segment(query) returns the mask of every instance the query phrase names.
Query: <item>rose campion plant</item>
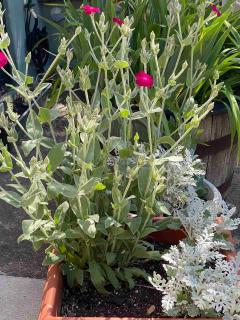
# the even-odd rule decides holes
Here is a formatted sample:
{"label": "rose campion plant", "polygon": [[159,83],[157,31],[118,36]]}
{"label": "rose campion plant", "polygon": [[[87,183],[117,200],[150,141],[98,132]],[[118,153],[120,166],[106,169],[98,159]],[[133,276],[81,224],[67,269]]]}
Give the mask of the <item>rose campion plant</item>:
{"label": "rose campion plant", "polygon": [[[131,71],[132,56],[129,46],[131,40],[133,19],[127,16],[123,23],[116,28],[118,39],[112,45],[111,32],[112,24],[107,21],[103,12],[98,19],[98,9],[85,8],[85,13],[91,23],[98,40],[98,46],[92,44],[92,34],[78,27],[70,40],[62,39],[57,55],[39,83],[32,89],[33,78],[17,70],[7,48],[0,46],[12,67],[11,77],[15,84],[10,86],[26,100],[29,106],[29,114],[24,127],[9,102],[7,108],[7,114],[0,114],[0,126],[6,130],[9,142],[13,148],[12,153],[1,143],[0,171],[10,174],[12,181],[10,185],[0,188],[0,197],[15,207],[24,209],[29,218],[22,223],[23,235],[18,239],[31,241],[35,249],[39,249],[43,244],[48,244],[44,265],[62,262],[62,271],[66,275],[70,285],[83,285],[90,279],[99,292],[107,293],[106,286],[110,284],[118,289],[123,281],[128,282],[131,289],[134,285],[134,278],[139,276],[146,277],[145,271],[135,265],[144,259],[153,260],[162,258],[159,252],[145,240],[148,235],[159,228],[158,223],[153,223],[153,218],[161,207],[166,185],[166,165],[184,160],[180,145],[198,125],[213,107],[212,102],[219,89],[216,79],[212,86],[210,98],[195,109],[180,128],[181,138],[163,136],[161,129],[165,120],[164,113],[164,105],[160,102],[163,96],[167,96],[169,91],[177,94],[178,82],[182,72],[186,67],[186,62],[173,72],[168,82],[163,85],[157,58],[158,49],[153,32],[149,44],[144,38],[139,57],[142,62],[144,71],[135,76]],[[71,45],[78,35],[84,36],[89,46],[90,53],[98,70],[96,80],[91,81],[91,65],[79,67],[77,74],[73,73],[73,56]],[[47,88],[51,88],[51,84],[47,82],[48,77],[58,63],[57,70],[64,93],[62,97],[60,89],[56,97],[56,104],[51,110],[37,101],[37,97]],[[64,114],[66,120],[65,135],[60,141],[54,129],[55,120]],[[1,39],[7,38],[1,19]],[[16,127],[23,132],[24,138],[20,140]],[[29,54],[26,58],[27,72],[31,57]],[[155,72],[150,74],[150,64]],[[138,130],[143,125],[145,130]]]}

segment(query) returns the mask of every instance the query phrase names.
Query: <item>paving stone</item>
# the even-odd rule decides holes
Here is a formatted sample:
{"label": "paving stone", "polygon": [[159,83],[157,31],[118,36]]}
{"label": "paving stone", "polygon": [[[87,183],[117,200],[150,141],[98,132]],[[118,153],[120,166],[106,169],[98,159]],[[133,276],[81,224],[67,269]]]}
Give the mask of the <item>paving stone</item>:
{"label": "paving stone", "polygon": [[1,286],[0,295],[0,320],[37,320],[38,318],[39,308],[43,290],[44,282],[43,280],[26,278],[18,277],[4,276],[0,276],[0,288]]}

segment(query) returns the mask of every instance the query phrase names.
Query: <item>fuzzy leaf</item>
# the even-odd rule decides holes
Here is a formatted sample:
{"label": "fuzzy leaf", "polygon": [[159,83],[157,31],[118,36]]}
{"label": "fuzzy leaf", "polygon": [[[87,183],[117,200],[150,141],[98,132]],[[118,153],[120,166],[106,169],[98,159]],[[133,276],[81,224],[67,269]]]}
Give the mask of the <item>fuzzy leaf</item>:
{"label": "fuzzy leaf", "polygon": [[127,224],[133,235],[137,232],[141,224],[142,218],[143,217],[135,217],[137,218],[133,218],[131,221],[130,220]]}
{"label": "fuzzy leaf", "polygon": [[8,148],[3,148],[1,154],[0,162],[2,163],[0,167],[0,172],[4,173],[7,172],[11,171],[13,167],[12,159],[11,158],[10,154],[7,149]]}
{"label": "fuzzy leaf", "polygon": [[89,264],[89,271],[92,283],[99,292],[103,294],[107,294],[108,293],[105,288],[105,279],[103,275],[104,272],[103,271],[101,267],[98,263],[94,261],[90,261]]}
{"label": "fuzzy leaf", "polygon": [[57,264],[64,260],[64,256],[62,255],[57,255],[53,253],[49,252],[48,252],[46,256],[43,261],[42,265],[44,266],[48,266],[53,264]]}
{"label": "fuzzy leaf", "polygon": [[1,191],[0,194],[0,199],[11,205],[16,208],[21,208],[21,197],[18,193],[11,191]]}
{"label": "fuzzy leaf", "polygon": [[115,289],[119,289],[120,288],[120,284],[118,279],[117,278],[115,273],[111,267],[106,264],[102,264],[104,270],[107,277],[107,278]]}
{"label": "fuzzy leaf", "polygon": [[50,198],[54,197],[59,194],[61,194],[66,197],[69,198],[75,198],[77,192],[77,188],[75,186],[66,184],[63,184],[56,181],[52,181],[52,182],[48,184],[48,194]]}
{"label": "fuzzy leaf", "polygon": [[54,223],[57,225],[62,225],[63,221],[64,223],[65,216],[69,208],[69,203],[66,201],[60,205],[56,210],[54,217]]}
{"label": "fuzzy leaf", "polygon": [[91,219],[84,220],[78,219],[77,221],[79,225],[85,234],[89,236],[91,238],[95,238],[96,232],[97,232],[95,224],[95,221]]}
{"label": "fuzzy leaf", "polygon": [[48,168],[48,172],[52,172],[56,171],[58,167],[64,159],[65,151],[64,143],[59,143],[52,148],[48,154],[49,164],[47,170]]}
{"label": "fuzzy leaf", "polygon": [[51,110],[47,108],[40,108],[38,118],[41,123],[46,123],[44,122],[51,123]]}
{"label": "fuzzy leaf", "polygon": [[22,144],[22,149],[25,156],[26,157],[33,151],[36,146],[37,141],[35,140],[30,140],[26,141],[23,141]]}

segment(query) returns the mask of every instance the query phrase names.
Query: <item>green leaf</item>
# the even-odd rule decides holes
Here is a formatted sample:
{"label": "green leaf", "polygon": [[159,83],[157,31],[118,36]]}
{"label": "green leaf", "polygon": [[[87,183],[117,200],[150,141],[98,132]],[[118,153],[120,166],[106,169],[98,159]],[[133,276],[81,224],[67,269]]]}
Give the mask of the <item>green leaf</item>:
{"label": "green leaf", "polygon": [[141,278],[147,279],[148,277],[148,275],[145,270],[140,269],[135,267],[132,267],[128,269],[132,271],[131,272],[134,276],[139,277],[143,277]]}
{"label": "green leaf", "polygon": [[127,224],[133,235],[134,234],[138,231],[138,230],[141,224],[142,218],[143,217],[135,217],[137,218],[133,218],[131,221],[130,220]]}
{"label": "green leaf", "polygon": [[62,225],[64,221],[66,214],[69,209],[69,203],[66,201],[64,202],[57,208],[55,213],[54,216],[54,223],[57,225]]}
{"label": "green leaf", "polygon": [[40,108],[38,116],[38,118],[41,123],[46,123],[44,122],[51,123],[51,110],[47,108]]}
{"label": "green leaf", "polygon": [[91,280],[93,284],[98,291],[103,294],[107,294],[108,293],[105,288],[105,281],[106,283],[104,276],[103,277],[104,272],[101,267],[98,263],[94,261],[90,261],[89,264],[89,271]]}
{"label": "green leaf", "polygon": [[91,219],[84,220],[78,219],[77,221],[83,232],[91,238],[95,238],[97,230],[96,231],[95,221]]}
{"label": "green leaf", "polygon": [[164,203],[161,202],[156,200],[154,203],[153,209],[155,214],[158,215],[160,215],[164,214],[168,216],[172,215],[171,213]]}
{"label": "green leaf", "polygon": [[10,153],[8,152],[7,148],[3,148],[0,155],[0,161],[1,165],[0,168],[0,172],[4,173],[7,172],[11,171],[13,167],[13,165]]}
{"label": "green leaf", "polygon": [[159,260],[161,259],[161,255],[159,251],[147,251],[147,249],[143,246],[138,245],[133,254],[134,257],[141,259],[146,259]]}
{"label": "green leaf", "polygon": [[22,149],[25,156],[26,157],[33,151],[36,146],[37,142],[36,140],[30,140],[26,141],[23,141],[22,144]]}
{"label": "green leaf", "polygon": [[129,117],[130,113],[128,109],[121,109],[120,112],[120,117],[124,119]]}
{"label": "green leaf", "polygon": [[117,222],[114,218],[109,216],[109,217],[106,218],[104,224],[105,224],[105,228],[108,229],[109,227],[116,226],[116,227],[121,226],[121,224]]}
{"label": "green leaf", "polygon": [[115,273],[111,267],[106,264],[102,264],[102,266],[105,272],[107,278],[115,289],[119,289],[120,288],[120,284],[117,278]]}
{"label": "green leaf", "polygon": [[63,267],[62,268],[63,276],[64,274],[67,278],[67,282],[70,288],[72,288],[76,283],[80,285],[81,286],[83,285],[84,277],[84,271],[72,265],[65,264],[61,266]]}
{"label": "green leaf", "polygon": [[9,47],[10,43],[10,39],[8,35],[7,36],[3,36],[0,40],[0,47],[1,51],[3,49],[7,49]]}
{"label": "green leaf", "polygon": [[158,231],[159,230],[155,227],[145,227],[143,231],[141,233],[141,239],[145,239],[148,235],[154,232]]}
{"label": "green leaf", "polygon": [[110,266],[110,265],[114,264],[115,260],[116,260],[117,254],[113,252],[107,252],[106,255],[107,264]]}
{"label": "green leaf", "polygon": [[138,133],[137,131],[134,137],[134,141],[137,142],[138,142],[140,138]]}
{"label": "green leaf", "polygon": [[105,185],[101,183],[97,183],[95,187],[96,192],[97,191],[101,191],[106,189],[106,186]]}
{"label": "green leaf", "polygon": [[50,149],[54,147],[55,145],[55,143],[53,139],[45,137],[43,137],[40,142],[40,145],[48,149]]}
{"label": "green leaf", "polygon": [[68,198],[75,198],[77,192],[77,188],[75,186],[67,184],[63,184],[56,181],[53,181],[48,184],[48,193],[50,198],[55,198],[58,194],[62,194],[64,196]]}
{"label": "green leaf", "polygon": [[48,266],[53,264],[57,264],[63,261],[65,257],[66,256],[61,255],[57,255],[51,252],[48,252],[43,261],[42,265],[44,266]]}
{"label": "green leaf", "polygon": [[65,147],[64,143],[59,143],[52,148],[48,154],[49,164],[47,168],[48,172],[54,172],[58,167],[60,165],[64,158],[65,152]]}
{"label": "green leaf", "polygon": [[66,233],[62,231],[58,230],[55,230],[52,234],[47,237],[47,241],[48,241],[52,242],[50,241],[62,240],[66,238]]}
{"label": "green leaf", "polygon": [[16,208],[21,208],[21,197],[18,193],[11,191],[1,191],[0,194],[0,199],[11,205]]}
{"label": "green leaf", "polygon": [[133,275],[131,271],[132,270],[128,268],[124,268],[124,274],[125,278],[127,281],[129,285],[129,288],[132,289],[134,288],[135,284],[133,277]]}
{"label": "green leaf", "polygon": [[25,80],[24,78],[25,82],[24,80],[25,84],[26,85],[31,85],[33,83],[34,79],[33,77],[29,76],[25,76]]}
{"label": "green leaf", "polygon": [[169,144],[167,145],[173,146],[175,144],[175,140],[170,136],[164,136],[159,139],[159,144]]}
{"label": "green leaf", "polygon": [[39,121],[37,116],[35,112],[32,110],[29,114],[29,115],[27,119],[26,125],[26,129],[29,134],[33,139],[37,139],[42,137],[43,134],[43,130],[40,121]]}
{"label": "green leaf", "polygon": [[129,63],[127,61],[123,60],[117,60],[116,62],[115,60],[114,67],[117,69],[124,69],[129,67]]}
{"label": "green leaf", "polygon": [[141,196],[145,198],[152,193],[154,185],[153,181],[152,180],[152,169],[150,165],[145,165],[145,166],[140,168],[138,175],[138,185],[139,191]]}
{"label": "green leaf", "polygon": [[180,220],[178,219],[173,219],[172,222],[167,225],[168,228],[172,230],[179,230],[182,226],[182,224]]}
{"label": "green leaf", "polygon": [[119,149],[119,154],[121,159],[123,160],[127,160],[126,159],[131,157],[133,152],[130,148],[124,148],[120,150]]}

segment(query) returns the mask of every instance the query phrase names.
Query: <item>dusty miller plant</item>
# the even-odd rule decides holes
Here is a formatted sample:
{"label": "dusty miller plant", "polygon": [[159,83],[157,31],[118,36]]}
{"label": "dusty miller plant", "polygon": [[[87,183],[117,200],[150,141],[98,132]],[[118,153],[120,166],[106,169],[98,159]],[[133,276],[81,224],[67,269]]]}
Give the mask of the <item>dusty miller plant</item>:
{"label": "dusty miller plant", "polygon": [[163,257],[167,263],[165,266],[167,277],[166,279],[155,273],[150,281],[156,289],[163,292],[163,297],[162,304],[165,313],[170,316],[183,316],[187,315],[191,317],[206,316],[212,316],[216,317],[224,315],[224,319],[239,319],[240,309],[240,290],[239,286],[240,278],[239,274],[240,262],[240,255],[235,259],[227,261],[224,255],[219,253],[219,250],[225,248],[225,244],[214,240],[214,234],[205,229],[201,236],[198,236],[195,244],[190,244],[186,242],[182,242],[177,246],[172,246],[170,250]]}
{"label": "dusty miller plant", "polygon": [[166,263],[164,266],[166,272],[166,276],[158,275],[155,271],[152,278],[149,279],[155,288],[163,293],[163,298],[162,303],[164,311],[167,315],[176,316],[204,317],[209,316],[219,317],[223,315],[225,319],[239,319],[240,311],[240,255],[234,257],[232,253],[228,258],[223,254],[223,250],[233,250],[229,237],[229,230],[237,229],[240,223],[240,219],[232,219],[236,208],[229,209],[225,202],[204,201],[198,198],[195,191],[190,187],[189,193],[191,196],[187,205],[183,212],[178,211],[178,215],[187,235],[187,240],[183,241],[177,246],[172,246],[168,252],[162,256]]}
{"label": "dusty miller plant", "polygon": [[[44,265],[62,262],[62,270],[67,276],[70,285],[78,284],[82,285],[90,278],[95,287],[102,293],[107,293],[106,285],[110,284],[115,288],[119,288],[121,281],[127,281],[132,288],[135,276],[145,276],[145,272],[136,266],[140,259],[160,259],[160,254],[145,239],[150,233],[157,230],[157,226],[152,221],[155,211],[156,203],[164,191],[166,174],[165,165],[182,159],[182,155],[176,155],[175,151],[213,107],[212,101],[217,94],[219,87],[215,80],[209,99],[191,113],[181,127],[181,137],[177,140],[167,138],[163,136],[161,130],[164,112],[164,105],[161,101],[169,92],[174,92],[181,84],[180,77],[187,64],[177,65],[167,83],[162,82],[164,75],[160,73],[157,56],[159,49],[152,32],[150,44],[143,39],[140,55],[144,71],[147,72],[149,63],[153,65],[156,72],[156,79],[153,87],[136,86],[131,70],[131,54],[129,47],[132,31],[132,21],[130,17],[125,19],[123,25],[118,27],[118,40],[112,44],[111,37],[111,26],[103,13],[98,20],[92,13],[89,17],[99,44],[93,47],[91,40],[92,35],[86,30],[77,29],[71,40],[62,39],[58,54],[40,82],[32,89],[33,79],[27,74],[31,56],[26,57],[26,74],[20,73],[16,68],[8,50],[8,44],[2,40],[5,36],[3,21],[1,25],[1,36],[0,47],[6,55],[12,67],[11,77],[15,84],[12,88],[25,98],[29,106],[29,114],[26,125],[22,125],[9,102],[7,113],[0,116],[0,126],[7,131],[9,143],[14,147],[12,153],[5,146],[1,145],[1,172],[7,172],[11,175],[12,183],[0,188],[0,198],[18,208],[22,208],[30,218],[22,223],[23,234],[19,240],[27,240],[32,242],[35,249],[39,249],[43,244],[48,244]],[[70,43],[80,34],[86,37],[93,60],[98,69],[96,81],[91,82],[91,65],[80,68],[76,77],[72,71],[73,56]],[[60,61],[65,61],[56,68],[65,94],[64,107],[59,108],[61,89],[56,97],[56,106],[51,110],[36,100],[43,90],[52,86],[45,80]],[[67,123],[63,142],[57,139],[53,121],[64,113]],[[156,153],[160,144],[167,151],[160,156]],[[16,127],[20,128],[24,135],[24,140],[19,139]],[[143,124],[147,133],[136,129]],[[50,136],[45,133],[44,126],[49,128]],[[170,48],[166,48],[166,55],[171,55]],[[130,212],[136,215],[131,217]]]}

